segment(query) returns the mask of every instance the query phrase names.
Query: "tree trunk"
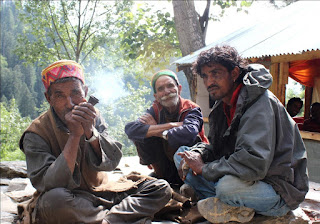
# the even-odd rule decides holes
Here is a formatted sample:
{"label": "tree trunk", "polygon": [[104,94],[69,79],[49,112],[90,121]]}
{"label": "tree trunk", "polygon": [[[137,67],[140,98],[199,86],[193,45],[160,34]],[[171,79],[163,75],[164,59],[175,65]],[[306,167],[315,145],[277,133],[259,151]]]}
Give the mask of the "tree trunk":
{"label": "tree trunk", "polygon": [[[183,56],[185,56],[205,46],[205,42],[198,18],[197,13],[194,6],[194,0],[183,0],[185,1],[177,0],[172,0],[174,15],[174,19],[177,33],[180,44],[180,49]],[[189,86],[190,93],[192,101],[196,101],[197,87],[197,78],[192,73],[190,68],[184,69],[184,70]]]}

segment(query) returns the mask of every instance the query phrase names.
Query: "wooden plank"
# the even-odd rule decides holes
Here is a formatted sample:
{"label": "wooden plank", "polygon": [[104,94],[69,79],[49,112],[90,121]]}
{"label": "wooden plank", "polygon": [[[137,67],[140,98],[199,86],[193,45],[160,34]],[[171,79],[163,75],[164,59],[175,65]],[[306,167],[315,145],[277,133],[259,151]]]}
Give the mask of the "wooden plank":
{"label": "wooden plank", "polygon": [[275,63],[271,64],[270,68],[270,72],[273,78],[273,80],[272,84],[269,89],[270,89],[271,93],[272,91],[279,99],[278,87],[279,89],[279,65],[278,63]]}
{"label": "wooden plank", "polygon": [[305,89],[305,105],[304,118],[307,119],[310,117],[310,108],[312,100],[312,98],[313,88],[311,87],[306,86]]}
{"label": "wooden plank", "polygon": [[292,54],[276,56],[272,56],[271,58],[271,62],[273,63],[288,62],[300,60],[310,60],[320,58],[320,50],[315,50],[317,51],[311,51],[303,52],[300,54]]}
{"label": "wooden plank", "polygon": [[319,141],[319,147],[320,145],[320,133],[316,132],[300,131],[301,137],[304,139],[308,139],[312,140]]}
{"label": "wooden plank", "polygon": [[280,78],[279,80],[281,84],[288,84],[289,70],[289,63],[287,62],[281,62],[280,65],[279,70],[280,68]]}
{"label": "wooden plank", "polygon": [[279,78],[278,93],[278,97],[280,101],[281,101],[284,106],[285,104],[285,100],[286,84],[288,84],[289,70],[289,63],[287,62],[282,62],[280,63],[279,64]]}
{"label": "wooden plank", "polygon": [[[300,130],[301,137],[304,139],[308,139],[312,140],[319,141],[319,148],[320,146],[320,133],[316,132],[312,132],[304,131]],[[208,123],[209,121],[208,117],[204,117],[203,119],[204,123]]]}

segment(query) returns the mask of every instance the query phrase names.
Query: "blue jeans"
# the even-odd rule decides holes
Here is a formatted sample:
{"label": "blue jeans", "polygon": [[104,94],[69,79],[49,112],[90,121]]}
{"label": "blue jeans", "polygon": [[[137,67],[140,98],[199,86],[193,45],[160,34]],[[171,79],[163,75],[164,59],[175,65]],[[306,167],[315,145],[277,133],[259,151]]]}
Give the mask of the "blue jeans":
{"label": "blue jeans", "polygon": [[[193,175],[190,169],[184,182],[193,187],[199,199],[204,199],[210,197],[216,197],[226,204],[233,206],[245,206],[254,209],[257,214],[268,216],[282,216],[287,214],[290,209],[279,195],[275,191],[271,185],[261,181],[244,181],[232,175],[226,175],[218,180],[217,182],[208,181],[202,175]],[[182,158],[176,154],[191,149],[186,146],[181,146],[174,155],[174,161],[177,168],[178,168]]]}

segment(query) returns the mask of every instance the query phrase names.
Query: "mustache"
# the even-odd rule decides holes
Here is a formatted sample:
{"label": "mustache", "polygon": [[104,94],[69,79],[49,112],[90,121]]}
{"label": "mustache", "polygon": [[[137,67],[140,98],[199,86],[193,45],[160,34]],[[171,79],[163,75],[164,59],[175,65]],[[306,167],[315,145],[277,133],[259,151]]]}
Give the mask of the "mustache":
{"label": "mustache", "polygon": [[209,92],[210,90],[211,89],[216,87],[219,88],[219,86],[217,85],[211,84],[213,85],[210,85],[207,89]]}
{"label": "mustache", "polygon": [[171,93],[166,96],[161,97],[160,99],[163,100],[168,100],[166,99],[171,98],[177,96],[177,93]]}

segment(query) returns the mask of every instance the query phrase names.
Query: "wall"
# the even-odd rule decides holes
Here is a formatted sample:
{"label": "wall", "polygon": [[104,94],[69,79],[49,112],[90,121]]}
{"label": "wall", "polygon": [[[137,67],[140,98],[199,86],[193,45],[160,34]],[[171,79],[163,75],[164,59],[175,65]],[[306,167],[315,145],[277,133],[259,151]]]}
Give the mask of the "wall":
{"label": "wall", "polygon": [[309,181],[320,183],[320,141],[308,139],[303,139],[304,141],[307,152],[307,164],[309,176]]}

